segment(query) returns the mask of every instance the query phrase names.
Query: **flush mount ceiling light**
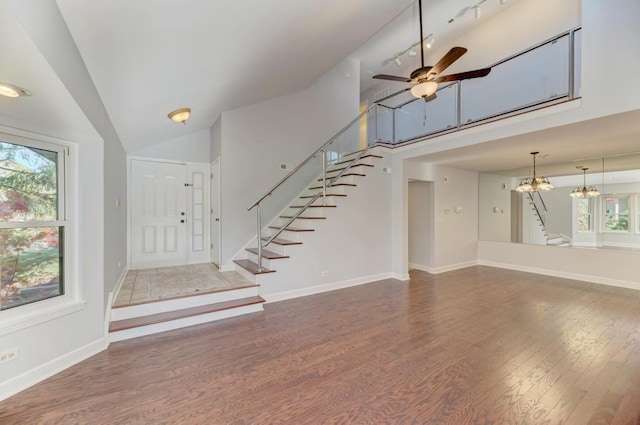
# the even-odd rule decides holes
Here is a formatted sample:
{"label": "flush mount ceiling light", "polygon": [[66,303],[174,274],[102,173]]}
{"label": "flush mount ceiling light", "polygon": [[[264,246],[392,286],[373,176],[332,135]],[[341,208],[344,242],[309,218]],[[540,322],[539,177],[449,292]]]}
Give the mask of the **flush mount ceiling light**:
{"label": "flush mount ceiling light", "polygon": [[189,118],[190,117],[191,109],[189,108],[182,108],[173,111],[168,114],[168,117],[172,120],[179,123],[186,124],[186,122]]}
{"label": "flush mount ceiling light", "polygon": [[12,84],[8,83],[0,82],[0,96],[3,96],[12,98],[16,98],[22,96],[29,96],[32,94],[28,90]]}
{"label": "flush mount ceiling light", "polygon": [[518,186],[514,189],[518,192],[536,192],[541,190],[545,190],[545,191],[553,189],[553,185],[549,182],[548,178],[543,176],[536,176],[536,156],[540,152],[530,152],[533,157],[533,174],[531,177],[523,178]]}
{"label": "flush mount ceiling light", "polygon": [[582,198],[595,197],[600,195],[599,191],[593,186],[590,186],[588,189],[586,186],[586,171],[589,169],[585,167],[576,167],[583,171],[583,188],[575,187],[569,195],[569,196],[577,198]]}

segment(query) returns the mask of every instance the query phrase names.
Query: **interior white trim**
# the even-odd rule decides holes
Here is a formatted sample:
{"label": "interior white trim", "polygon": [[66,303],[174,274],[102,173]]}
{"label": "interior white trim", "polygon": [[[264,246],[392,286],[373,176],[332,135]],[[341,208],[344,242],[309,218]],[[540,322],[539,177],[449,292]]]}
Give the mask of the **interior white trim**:
{"label": "interior white trim", "polygon": [[637,282],[600,277],[560,271],[535,267],[531,267],[511,264],[484,260],[479,260],[477,264],[506,269],[533,273],[550,276],[600,284],[631,289],[640,290],[640,282]]}
{"label": "interior white trim", "polygon": [[129,270],[126,266],[122,272],[118,280],[114,289],[110,294],[113,294],[112,301],[112,302],[108,304],[108,305],[110,309],[117,298],[122,287],[127,274]]}
{"label": "interior white trim", "polygon": [[366,284],[385,279],[394,278],[391,273],[383,273],[375,275],[368,276],[320,285],[270,294],[263,294],[262,296],[266,301],[268,303],[281,301],[315,294]]}
{"label": "interior white trim", "polygon": [[107,348],[107,340],[104,336],[99,339],[86,345],[47,362],[6,381],[0,382],[0,400],[3,400],[16,394],[68,368],[104,350]]}

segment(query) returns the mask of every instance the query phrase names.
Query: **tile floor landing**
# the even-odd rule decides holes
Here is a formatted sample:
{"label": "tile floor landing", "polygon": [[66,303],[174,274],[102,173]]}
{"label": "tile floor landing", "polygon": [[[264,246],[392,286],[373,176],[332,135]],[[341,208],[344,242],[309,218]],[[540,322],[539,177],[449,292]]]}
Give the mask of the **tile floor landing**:
{"label": "tile floor landing", "polygon": [[253,284],[236,272],[220,272],[214,264],[194,264],[189,265],[133,270],[128,271],[122,286],[115,301],[114,306],[118,306],[141,303],[157,300],[183,296],[196,293],[207,292],[246,286]]}

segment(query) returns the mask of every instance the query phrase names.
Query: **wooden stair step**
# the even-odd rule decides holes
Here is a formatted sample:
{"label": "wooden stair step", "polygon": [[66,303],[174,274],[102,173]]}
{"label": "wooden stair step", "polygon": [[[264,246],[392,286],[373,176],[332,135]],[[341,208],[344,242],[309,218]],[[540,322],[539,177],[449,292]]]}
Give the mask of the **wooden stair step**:
{"label": "wooden stair step", "polygon": [[[316,216],[312,217],[304,216],[299,216],[295,218],[298,219],[302,219],[315,220],[326,219],[326,217],[320,217]],[[278,217],[281,218],[286,219],[290,219],[294,218],[294,216],[284,215]]]}
{"label": "wooden stair step", "polygon": [[[291,245],[302,245],[302,242],[288,240],[279,238],[275,238],[272,242],[278,245],[286,246]],[[263,237],[262,239],[263,241],[267,241],[270,239],[267,237]]]}
{"label": "wooden stair step", "polygon": [[[347,197],[347,195],[345,194],[331,194],[327,193],[326,195],[327,197],[331,196],[338,197]],[[313,195],[305,195],[299,197],[302,199],[307,199],[312,198],[316,195],[315,194]],[[317,198],[319,199],[322,197],[321,195]]]}
{"label": "wooden stair step", "polygon": [[263,267],[261,271],[258,271],[258,264],[246,259],[242,259],[240,260],[233,260],[234,262],[235,263],[242,267],[251,273],[255,275],[260,274],[272,273],[276,271],[274,270],[267,269]]}
{"label": "wooden stair step", "polygon": [[[338,172],[336,171],[341,171],[347,168],[362,167],[374,167],[374,165],[363,163],[359,163],[355,164],[350,166],[351,167],[343,166],[345,167],[334,168],[327,170],[327,173]],[[352,160],[348,160],[341,163],[336,163],[336,165],[340,165],[345,164],[351,161]]]}
{"label": "wooden stair step", "polygon": [[[348,183],[335,183],[328,186],[326,187],[332,187],[345,186],[354,187],[358,186],[356,184]],[[316,186],[308,188],[311,190],[322,189],[322,186]]]}
{"label": "wooden stair step", "polygon": [[[384,157],[378,155],[372,154],[368,154],[363,156],[359,159],[370,158],[378,158],[380,159]],[[338,165],[350,162],[354,159],[348,159],[346,160],[340,161],[335,163],[335,165]],[[368,165],[371,166],[373,165]]]}
{"label": "wooden stair step", "polygon": [[[296,232],[312,232],[316,230],[312,229],[300,228],[292,227],[288,227],[284,229],[287,231]],[[274,226],[269,226],[270,229],[280,230],[281,228],[282,227]]]}
{"label": "wooden stair step", "polygon": [[210,313],[248,305],[257,304],[265,302],[263,298],[258,296],[251,297],[199,306],[144,316],[127,319],[111,322],[109,329],[109,333],[150,325]]}
{"label": "wooden stair step", "polygon": [[[306,208],[336,208],[336,205],[310,205]],[[298,205],[294,206],[290,206],[290,208],[297,208],[295,209],[305,208],[305,206],[303,205]]]}
{"label": "wooden stair step", "polygon": [[[366,177],[366,174],[358,173],[346,173],[342,175],[341,174],[340,178],[344,177],[353,176]],[[318,181],[322,181],[322,178],[320,178],[316,180]],[[332,176],[331,178],[333,178]]]}
{"label": "wooden stair step", "polygon": [[[283,259],[290,258],[289,256],[277,253],[267,250],[263,248],[262,251],[262,257],[270,260],[277,259]],[[258,255],[258,248],[247,248],[246,251],[250,252],[256,255]]]}

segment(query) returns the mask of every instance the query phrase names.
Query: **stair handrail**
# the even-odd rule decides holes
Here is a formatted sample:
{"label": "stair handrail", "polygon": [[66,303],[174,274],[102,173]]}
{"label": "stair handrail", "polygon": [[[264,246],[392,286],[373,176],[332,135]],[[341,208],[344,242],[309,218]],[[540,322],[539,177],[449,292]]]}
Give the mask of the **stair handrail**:
{"label": "stair handrail", "polygon": [[[530,203],[533,207],[543,227],[545,226],[545,220],[540,213],[540,212],[535,202],[535,191],[533,196],[530,192],[526,192],[526,193],[530,200]],[[543,206],[546,214],[547,211],[546,206],[539,193],[538,194],[542,202],[542,206]]]}
{"label": "stair handrail", "polygon": [[359,114],[356,118],[351,121],[343,128],[298,165],[269,190],[261,197],[249,207],[247,208],[248,212],[259,204],[266,198],[271,195],[274,191],[300,170],[303,166],[316,157],[322,151],[336,139],[346,131],[354,124],[378,105],[378,103],[373,103],[364,111]]}

